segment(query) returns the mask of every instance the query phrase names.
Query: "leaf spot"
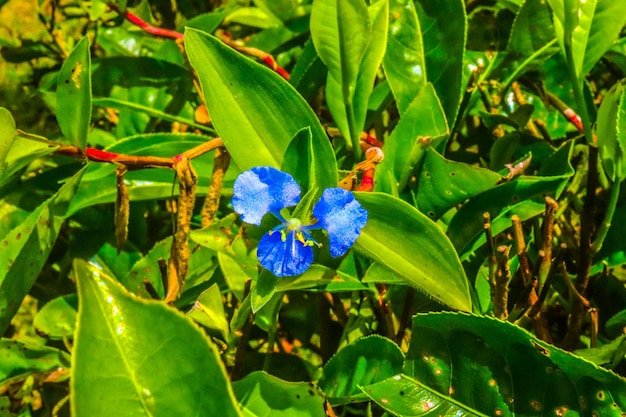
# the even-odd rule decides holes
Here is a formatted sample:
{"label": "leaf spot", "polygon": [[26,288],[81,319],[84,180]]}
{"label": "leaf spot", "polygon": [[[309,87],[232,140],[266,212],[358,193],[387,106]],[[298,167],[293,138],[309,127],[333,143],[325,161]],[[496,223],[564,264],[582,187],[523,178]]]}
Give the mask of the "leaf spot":
{"label": "leaf spot", "polygon": [[82,72],[82,65],[79,61],[74,68],[72,70],[72,74],[71,78],[74,83],[76,88],[79,89],[81,88],[81,84],[80,79],[79,77]]}
{"label": "leaf spot", "polygon": [[530,406],[537,411],[540,411],[542,408],[542,404],[538,401],[534,400],[530,400]]}

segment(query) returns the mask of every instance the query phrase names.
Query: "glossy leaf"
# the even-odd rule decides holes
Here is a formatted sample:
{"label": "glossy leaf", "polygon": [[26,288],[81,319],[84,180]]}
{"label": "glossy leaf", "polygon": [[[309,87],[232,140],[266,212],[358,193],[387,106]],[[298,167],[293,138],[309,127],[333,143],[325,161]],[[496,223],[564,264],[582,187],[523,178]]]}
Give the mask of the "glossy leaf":
{"label": "glossy leaf", "polygon": [[624,83],[617,83],[605,96],[598,112],[597,127],[597,140],[599,156],[605,171],[611,181],[623,181],[626,177],[626,162],[624,157],[626,153],[626,104],[624,87]]}
{"label": "glossy leaf", "polygon": [[383,66],[401,116],[427,82],[426,77],[426,68],[421,29],[413,0],[391,0],[389,13],[390,19],[388,31],[388,41],[383,62]]}
{"label": "glossy leaf", "polygon": [[385,52],[387,41],[387,35],[389,8],[389,0],[379,0],[369,5],[368,9],[369,19],[371,23],[371,37],[360,66],[353,101],[354,105],[355,127],[359,129],[359,137],[361,131],[365,129],[365,122],[369,104],[377,74],[380,68]]}
{"label": "glossy leaf", "polygon": [[448,132],[448,128],[443,110],[432,85],[428,83],[412,101],[389,137],[385,142],[385,158],[379,165],[376,171],[376,182],[382,191],[389,192],[395,187],[402,190],[415,169],[419,166],[432,139],[442,136]]}
{"label": "glossy leaf", "polygon": [[3,174],[6,160],[10,150],[17,136],[16,125],[12,115],[6,108],[0,107],[0,138],[2,138],[0,141],[0,175]]}
{"label": "glossy leaf", "polygon": [[567,0],[548,0],[555,17],[554,22],[557,35],[563,48],[570,48],[576,75],[579,79],[589,72],[609,48],[626,22],[626,17],[623,12],[626,7],[626,0],[592,0],[583,2]]}
{"label": "glossy leaf", "polygon": [[494,187],[503,178],[498,174],[489,170],[446,159],[438,153],[432,147],[427,149],[418,180],[416,202],[419,210],[435,220],[439,218],[452,207],[464,201],[468,198]]}
{"label": "glossy leaf", "polygon": [[328,361],[324,367],[318,384],[322,389],[332,405],[336,405],[366,400],[366,396],[360,391],[359,386],[368,385],[381,381],[400,372],[404,359],[404,355],[398,346],[390,340],[377,335],[373,335],[359,339],[353,343],[344,347]]}
{"label": "glossy leaf", "polygon": [[455,0],[443,2],[433,2],[429,0],[418,0],[414,2],[422,31],[427,80],[434,85],[449,125],[453,125],[460,105],[462,90],[462,74],[467,32],[467,19],[465,13],[465,3],[461,0]]}
{"label": "glossy leaf", "polygon": [[366,4],[361,0],[354,1],[348,0],[319,0],[314,2],[311,14],[311,37],[319,56],[328,68],[328,75],[326,87],[326,98],[328,106],[338,127],[346,139],[353,144],[357,141],[362,128],[357,125],[355,109],[355,93],[361,65],[372,36],[372,26]]}
{"label": "glossy leaf", "polygon": [[42,307],[35,317],[34,326],[40,334],[45,334],[53,340],[61,340],[65,338],[69,339],[73,337],[75,329],[77,315],[78,299],[76,294],[70,294],[68,295],[59,297],[52,300]]}
{"label": "glossy leaf", "polygon": [[626,408],[626,382],[621,378],[580,358],[537,339],[517,326],[489,317],[446,312],[442,313],[417,314],[413,319],[413,335],[407,356],[404,372],[431,390],[450,397],[456,403],[487,415],[543,415],[547,413],[575,413],[608,416],[620,415]]}
{"label": "glossy leaf", "polygon": [[320,389],[311,383],[303,382],[288,382],[264,372],[253,372],[242,379],[233,383],[233,390],[240,403],[244,408],[243,412],[249,417],[264,416],[287,417],[296,416],[325,417],[324,396]]}
{"label": "glossy leaf", "polygon": [[20,225],[9,232],[0,242],[0,331],[4,332],[10,324],[11,319],[17,311],[23,299],[27,294],[38,276],[52,249],[62,225],[68,214],[68,206],[73,197],[84,170],[81,170],[62,186],[57,193],[34,210]]}
{"label": "glossy leaf", "polygon": [[83,149],[86,145],[89,126],[91,118],[91,60],[89,46],[89,39],[86,35],[76,45],[61,68],[58,76],[57,89],[57,100],[56,113],[59,126],[68,143]]}
{"label": "glossy leaf", "polygon": [[74,264],[79,297],[79,314],[72,359],[71,392],[71,407],[74,415],[111,416],[122,410],[129,416],[152,416],[197,415],[200,411],[207,415],[240,416],[232,390],[216,348],[188,318],[160,302],[143,300],[131,296],[118,284],[94,267],[77,259]]}
{"label": "glossy leaf", "polygon": [[336,186],[337,180],[334,168],[327,172],[328,163],[334,166],[334,156],[329,147],[318,142],[329,141],[319,121],[311,109],[294,88],[281,77],[272,71],[246,58],[224,45],[214,37],[193,29],[187,28],[185,38],[185,43],[190,62],[198,74],[209,113],[216,129],[220,135],[238,167],[242,170],[264,165],[278,168],[282,165],[285,153],[294,135],[302,128],[310,127],[315,150],[319,152],[315,159],[320,165],[315,172],[324,173],[324,177],[317,178],[318,185],[323,188]]}
{"label": "glossy leaf", "polygon": [[472,306],[467,279],[455,250],[447,237],[435,223],[415,208],[396,198],[380,193],[356,193],[357,199],[368,212],[368,221],[355,245],[355,248],[389,269],[413,286],[423,291],[430,297],[450,307],[465,311],[471,311]]}
{"label": "glossy leaf", "polygon": [[443,417],[486,416],[486,414],[479,413],[467,407],[452,401],[448,396],[432,392],[418,381],[410,378],[405,375],[397,375],[380,382],[366,386],[361,388],[364,393],[381,407],[396,416],[408,417],[429,416]]}

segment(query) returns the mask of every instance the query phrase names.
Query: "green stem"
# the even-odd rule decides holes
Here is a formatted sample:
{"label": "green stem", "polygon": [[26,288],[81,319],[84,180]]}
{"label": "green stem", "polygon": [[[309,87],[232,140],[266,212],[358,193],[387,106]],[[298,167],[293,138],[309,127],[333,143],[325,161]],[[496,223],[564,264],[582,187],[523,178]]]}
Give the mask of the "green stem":
{"label": "green stem", "polygon": [[592,256],[598,253],[601,249],[610,228],[617,204],[621,186],[621,182],[618,177],[613,183],[611,187],[609,202],[605,214],[603,221],[597,233],[597,235],[591,246],[591,254]]}
{"label": "green stem", "polygon": [[343,86],[342,90],[346,115],[350,137],[350,141],[352,148],[354,156],[355,163],[359,162],[361,158],[360,137],[361,131],[357,125],[356,127],[356,122],[354,112],[354,108],[350,91],[348,86]]}

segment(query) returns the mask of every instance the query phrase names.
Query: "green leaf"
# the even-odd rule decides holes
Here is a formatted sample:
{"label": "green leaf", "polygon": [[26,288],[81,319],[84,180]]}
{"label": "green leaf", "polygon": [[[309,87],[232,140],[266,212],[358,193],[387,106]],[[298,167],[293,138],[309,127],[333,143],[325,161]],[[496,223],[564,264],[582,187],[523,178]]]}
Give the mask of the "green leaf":
{"label": "green leaf", "polygon": [[357,125],[357,117],[355,112],[357,83],[363,59],[372,38],[372,26],[367,6],[363,0],[317,0],[312,6],[310,27],[312,39],[319,56],[328,68],[328,75],[326,89],[326,96],[327,104],[339,129],[343,135],[353,146],[357,145],[363,126]]}
{"label": "green leaf", "polygon": [[598,112],[597,125],[597,141],[600,159],[607,175],[613,182],[618,181],[620,182],[626,179],[626,162],[623,157],[626,153],[626,104],[624,86],[623,81],[614,85],[611,89],[605,96]]}
{"label": "green leaf", "polygon": [[550,156],[544,160],[535,176],[522,176],[499,185],[471,198],[459,209],[450,222],[448,228],[448,236],[458,251],[462,261],[486,242],[484,230],[484,213],[488,212],[491,218],[492,232],[494,236],[498,234],[511,226],[511,219],[512,215],[518,215],[522,221],[527,220],[542,213],[545,208],[545,196],[551,196],[557,200],[568,180],[575,172],[569,161],[573,144],[570,140]]}
{"label": "green leaf", "polygon": [[376,335],[361,338],[343,348],[330,359],[323,368],[321,377],[318,384],[332,405],[337,405],[366,400],[366,396],[360,391],[359,386],[368,385],[378,382],[399,373],[402,367],[404,356],[399,347],[389,339]]}
{"label": "green leaf", "polygon": [[[376,171],[376,182],[381,190],[389,193],[396,188],[401,191],[414,171],[419,165],[431,140],[446,134],[448,129],[444,113],[432,84],[427,84],[412,101],[389,137],[385,143],[385,158],[380,164]],[[393,178],[391,185],[389,178]]]}
{"label": "green leaf", "polygon": [[459,108],[463,89],[462,83],[463,63],[466,42],[467,28],[467,18],[465,12],[465,3],[461,0],[455,0],[443,2],[433,2],[429,0],[415,0],[415,5],[421,28],[425,29],[422,31],[427,80],[433,84],[440,100],[449,125],[453,125]]}
{"label": "green leaf", "polygon": [[196,322],[207,328],[218,332],[224,341],[228,340],[230,331],[229,324],[226,318],[222,296],[218,285],[214,284],[200,294],[190,311],[186,314]]}
{"label": "green leaf", "polygon": [[81,170],[64,184],[55,195],[43,203],[28,216],[21,224],[6,235],[0,243],[0,329],[2,333],[6,330],[24,298],[37,278],[52,249],[62,225],[68,214],[68,207],[73,197],[84,170]]}
{"label": "green leaf", "polygon": [[438,153],[432,147],[427,149],[426,154],[418,180],[416,202],[419,210],[435,220],[439,218],[454,206],[472,196],[476,195],[493,187],[502,179],[500,175],[490,170],[446,159]]}
{"label": "green leaf", "polygon": [[323,155],[327,155],[333,152],[330,141],[314,141],[312,136],[310,127],[306,127],[297,132],[286,151],[281,170],[290,173],[302,187],[304,191],[317,186],[318,180],[325,184],[333,184],[337,177],[335,158],[318,160]]}
{"label": "green leaf", "polygon": [[317,179],[318,187],[323,188],[336,186],[337,178],[332,173],[336,168],[331,169],[328,174],[328,164],[334,164],[335,159],[331,148],[320,142],[329,141],[319,121],[309,106],[291,85],[281,77],[269,69],[246,58],[224,45],[214,37],[193,29],[187,28],[185,36],[185,43],[190,62],[198,74],[209,113],[214,125],[239,168],[245,170],[255,166],[273,166],[279,169],[283,162],[285,153],[294,135],[303,128],[310,127],[315,150],[319,153],[314,160],[321,165],[314,170],[325,175]]}
{"label": "green leaf", "polygon": [[68,354],[55,348],[23,343],[15,340],[3,339],[0,340],[0,357],[2,357],[2,361],[0,361],[0,380],[4,385],[11,379],[23,378],[24,376],[35,373],[45,373],[49,372],[67,370],[70,364],[70,358]]}
{"label": "green leaf", "polygon": [[285,417],[298,416],[325,417],[324,396],[318,387],[306,382],[290,382],[279,379],[264,372],[252,372],[244,378],[233,383],[233,390],[240,403],[244,408],[245,415],[251,417],[260,416]]}
{"label": "green leaf", "polygon": [[371,24],[371,38],[361,62],[358,75],[353,101],[354,105],[355,125],[358,130],[359,136],[364,129],[370,99],[378,71],[379,71],[384,54],[387,42],[387,35],[389,8],[389,0],[379,0],[368,6],[368,11]]}
{"label": "green leaf", "polygon": [[578,357],[535,338],[515,325],[489,317],[455,313],[437,313],[419,314],[413,317],[413,335],[406,359],[404,372],[431,390],[450,397],[455,403],[488,415],[544,415],[548,413],[575,413],[581,415],[619,416],[626,408],[626,381],[616,375]]}
{"label": "green leaf", "polygon": [[4,174],[5,163],[10,150],[17,136],[16,126],[15,121],[10,112],[6,108],[0,107],[0,175]]}
{"label": "green leaf", "polygon": [[38,333],[47,335],[52,340],[60,340],[64,338],[72,338],[74,334],[77,315],[78,301],[77,294],[71,294],[59,297],[52,300],[42,307],[35,317],[34,325]]}
{"label": "green leaf", "polygon": [[449,396],[431,391],[421,383],[404,375],[397,375],[380,382],[366,386],[361,388],[364,393],[381,407],[396,416],[409,417],[427,416],[438,417],[487,416],[451,400]]}
{"label": "green leaf", "polygon": [[468,283],[459,259],[450,241],[438,226],[412,206],[396,198],[380,193],[356,193],[357,199],[368,212],[368,221],[354,247],[406,280],[408,284],[421,290],[438,301],[453,308],[471,312],[472,306]]}
{"label": "green leaf", "polygon": [[277,291],[292,291],[296,290],[328,292],[333,293],[338,292],[361,291],[366,291],[370,289],[357,278],[333,269],[317,264],[313,264],[309,269],[299,276],[291,277],[285,277],[280,279],[276,288]]}
{"label": "green leaf", "polygon": [[[57,147],[51,147],[44,143],[18,136],[14,141],[7,154],[2,166],[0,166],[0,187],[5,185],[19,178],[18,173],[24,168],[28,166],[31,162],[51,153],[55,151]],[[10,134],[10,130],[7,132]]]}
{"label": "green leaf", "polygon": [[505,91],[510,85],[515,80],[523,73],[546,60],[558,50],[551,16],[545,2],[541,0],[526,0],[516,15],[513,25],[506,50],[507,55],[502,64],[510,70],[507,77],[500,87],[500,91]]}
{"label": "green leaf", "polygon": [[250,298],[252,312],[256,313],[268,303],[276,293],[276,289],[279,282],[280,278],[266,270],[262,270],[254,287],[252,288]]}
{"label": "green leaf", "polygon": [[204,415],[241,416],[217,350],[189,318],[160,302],[143,300],[132,296],[117,283],[90,264],[77,259],[74,265],[79,297],[79,314],[72,359],[71,390],[71,406],[74,415],[103,416],[115,415],[122,410],[129,416],[147,416],[198,415],[200,409]]}
{"label": "green leaf", "polygon": [[609,48],[618,36],[626,20],[626,16],[623,12],[626,7],[626,0],[590,0],[586,1],[562,0],[548,0],[554,14],[554,26],[563,50],[570,49],[577,78],[580,79],[589,72]]}
{"label": "green leaf", "polygon": [[422,88],[426,86],[426,67],[421,29],[413,0],[400,0],[391,2],[389,13],[390,17],[387,46],[383,62],[384,71],[394,96],[400,114],[403,115],[408,106],[419,93]]}
{"label": "green leaf", "polygon": [[89,39],[86,35],[76,45],[62,66],[58,75],[57,90],[57,100],[56,113],[59,126],[68,143],[83,149],[85,148],[91,116],[91,60],[89,46]]}

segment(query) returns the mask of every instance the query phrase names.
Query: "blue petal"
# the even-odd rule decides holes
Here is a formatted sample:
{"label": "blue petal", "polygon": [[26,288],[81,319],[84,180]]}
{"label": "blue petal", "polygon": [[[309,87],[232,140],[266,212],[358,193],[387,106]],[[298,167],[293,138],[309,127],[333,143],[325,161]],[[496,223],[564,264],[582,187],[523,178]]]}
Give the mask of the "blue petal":
{"label": "blue petal", "polygon": [[330,246],[330,252],[332,256],[337,257],[342,256],[354,243],[360,234],[361,229],[366,225],[368,215],[367,212],[355,198],[353,194],[346,190],[338,188],[330,188],[325,190],[321,198],[315,206],[312,214],[317,218],[318,222],[315,226],[325,229],[328,233]]}
{"label": "blue petal", "polygon": [[269,212],[278,213],[282,208],[296,205],[300,199],[300,187],[291,175],[280,171],[272,167],[263,166],[253,168],[240,174],[234,184],[234,195],[232,201],[234,210],[241,215],[244,222],[259,225],[264,215]]}
{"label": "blue petal", "polygon": [[262,237],[258,245],[257,256],[262,266],[278,277],[299,275],[306,271],[313,262],[313,251],[310,246],[306,246],[295,238],[295,232],[291,231],[287,235],[286,241],[282,241],[282,232],[267,233]]}

